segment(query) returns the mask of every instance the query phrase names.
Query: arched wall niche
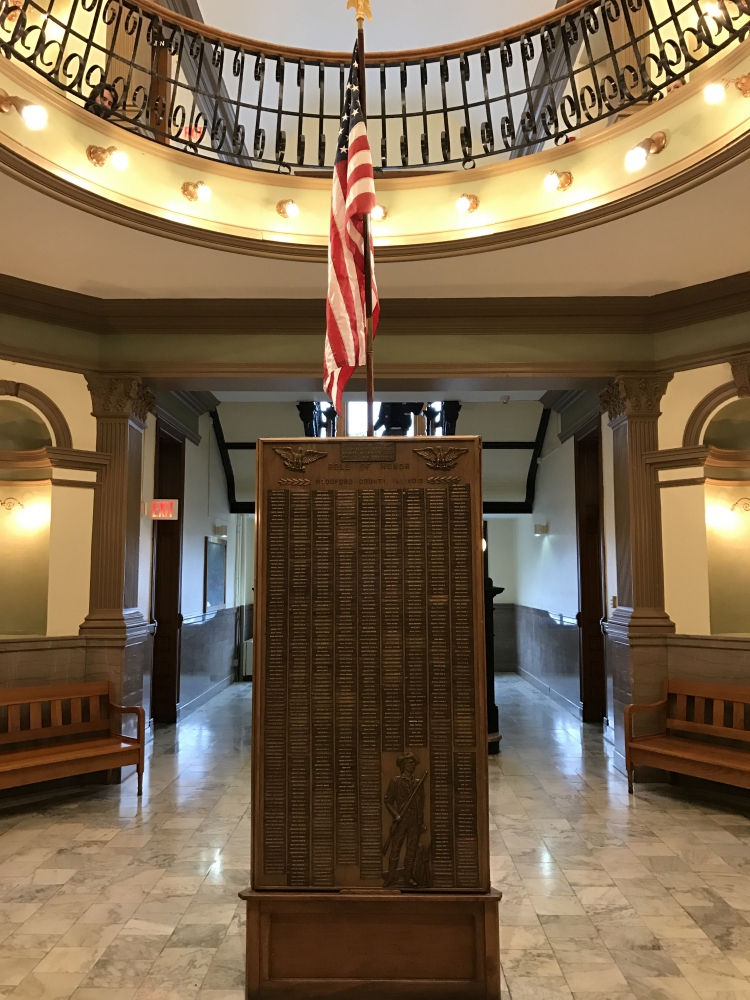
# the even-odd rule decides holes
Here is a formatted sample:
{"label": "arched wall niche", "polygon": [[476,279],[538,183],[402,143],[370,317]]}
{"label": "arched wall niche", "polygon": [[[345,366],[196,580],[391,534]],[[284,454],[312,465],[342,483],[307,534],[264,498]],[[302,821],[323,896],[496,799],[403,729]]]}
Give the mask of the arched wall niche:
{"label": "arched wall niche", "polygon": [[709,421],[724,404],[738,396],[738,392],[735,382],[731,381],[718,386],[701,399],[692,412],[686,424],[683,436],[682,447],[692,447],[699,446],[702,442],[703,432]]}
{"label": "arched wall niche", "polygon": [[72,435],[67,421],[62,412],[52,399],[30,384],[5,380],[0,380],[0,397],[5,396],[15,397],[20,400],[29,404],[37,410],[46,420],[52,433],[53,445],[59,448],[72,448]]}
{"label": "arched wall niche", "polygon": [[716,409],[706,427],[702,442],[710,448],[705,467],[705,507],[711,630],[713,634],[750,635],[750,603],[747,596],[750,591],[750,396],[741,396]]}

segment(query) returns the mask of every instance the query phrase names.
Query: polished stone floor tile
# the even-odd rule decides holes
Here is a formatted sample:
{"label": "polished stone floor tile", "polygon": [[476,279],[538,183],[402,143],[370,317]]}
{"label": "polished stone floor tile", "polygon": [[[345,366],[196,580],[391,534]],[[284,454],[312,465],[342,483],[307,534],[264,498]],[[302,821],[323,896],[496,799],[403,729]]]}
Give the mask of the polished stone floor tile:
{"label": "polished stone floor tile", "polygon": [[[625,778],[613,768],[612,749],[593,726],[585,726],[516,676],[499,676],[496,685],[503,737],[501,754],[490,759],[490,849],[492,883],[502,890],[501,933],[504,996],[514,1000],[750,1000],[750,799],[714,795],[679,786],[641,785],[628,797]],[[25,791],[0,803],[0,1000],[244,1000],[244,909],[236,894],[249,882],[250,688],[235,685],[175,727],[158,727],[149,749],[144,795],[138,800],[133,777],[118,786],[88,786],[44,794]]]}

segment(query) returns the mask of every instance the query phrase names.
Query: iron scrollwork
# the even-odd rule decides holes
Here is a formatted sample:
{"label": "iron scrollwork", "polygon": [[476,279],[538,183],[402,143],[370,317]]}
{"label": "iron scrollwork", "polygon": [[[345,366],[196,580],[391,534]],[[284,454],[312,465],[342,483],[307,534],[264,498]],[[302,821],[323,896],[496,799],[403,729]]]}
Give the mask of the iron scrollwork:
{"label": "iron scrollwork", "polygon": [[[640,104],[657,100],[699,66],[748,36],[750,0],[720,0],[705,11],[697,0],[679,0],[657,9],[643,0],[582,0],[578,9],[518,28],[489,35],[462,49],[455,45],[443,52],[382,55],[368,67],[369,127],[372,149],[380,150],[382,171],[428,166],[472,166],[480,159],[525,155]],[[36,72],[90,110],[95,89],[112,87],[115,97],[106,117],[120,127],[190,153],[250,168],[298,170],[332,167],[343,94],[342,61],[232,38],[199,23],[170,14],[168,3],[160,14],[134,0],[0,0],[0,51]]]}

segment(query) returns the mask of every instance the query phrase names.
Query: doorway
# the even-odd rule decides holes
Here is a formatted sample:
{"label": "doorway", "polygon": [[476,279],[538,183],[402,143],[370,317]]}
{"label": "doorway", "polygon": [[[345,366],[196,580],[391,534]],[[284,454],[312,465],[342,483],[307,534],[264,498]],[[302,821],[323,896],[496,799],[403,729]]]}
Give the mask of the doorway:
{"label": "doorway", "polygon": [[579,572],[579,609],[578,617],[580,652],[580,697],[582,705],[582,718],[584,722],[601,723],[606,714],[606,683],[603,632],[600,624],[604,614],[602,462],[601,453],[601,424],[598,415],[575,434],[575,480],[576,514]]}
{"label": "doorway", "polygon": [[176,723],[180,691],[181,583],[182,533],[184,488],[185,442],[168,431],[161,423],[157,422],[155,465],[155,498],[178,500],[178,519],[154,521],[153,568],[153,617],[157,624],[154,642],[151,705],[153,722]]}

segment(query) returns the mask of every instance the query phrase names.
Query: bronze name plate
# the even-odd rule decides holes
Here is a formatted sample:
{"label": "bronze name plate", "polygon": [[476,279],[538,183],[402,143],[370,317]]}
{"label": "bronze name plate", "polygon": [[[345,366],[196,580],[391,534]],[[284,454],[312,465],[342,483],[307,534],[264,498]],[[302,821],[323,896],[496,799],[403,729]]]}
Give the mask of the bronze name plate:
{"label": "bronze name plate", "polygon": [[481,530],[481,452],[478,438],[397,438],[386,441],[303,439],[258,441],[253,720],[253,887],[257,889],[337,889],[359,887],[428,891],[488,891],[489,883],[486,728]]}

